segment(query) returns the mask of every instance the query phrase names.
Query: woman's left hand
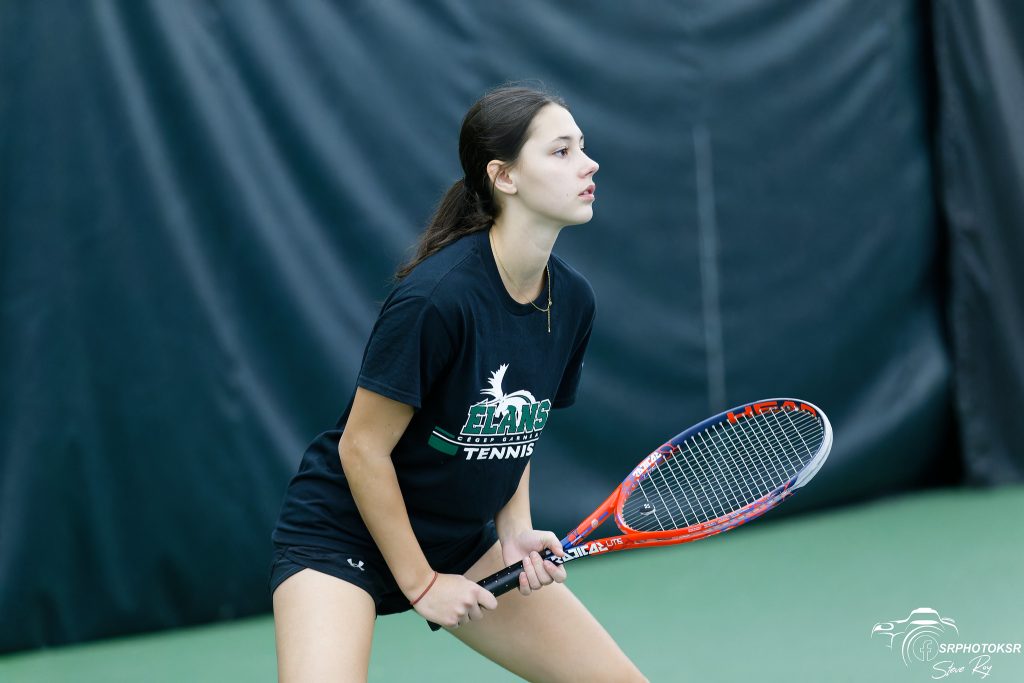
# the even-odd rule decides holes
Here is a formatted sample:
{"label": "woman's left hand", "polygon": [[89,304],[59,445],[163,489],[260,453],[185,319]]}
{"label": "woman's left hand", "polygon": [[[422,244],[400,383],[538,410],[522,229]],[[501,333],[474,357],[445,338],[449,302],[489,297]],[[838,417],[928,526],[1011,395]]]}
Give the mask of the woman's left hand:
{"label": "woman's left hand", "polygon": [[528,530],[501,541],[503,558],[507,566],[523,561],[524,570],[519,579],[519,589],[521,594],[526,595],[554,582],[561,583],[567,578],[564,566],[556,565],[549,560],[542,560],[541,555],[546,548],[558,556],[564,556],[564,552],[557,536],[550,531]]}

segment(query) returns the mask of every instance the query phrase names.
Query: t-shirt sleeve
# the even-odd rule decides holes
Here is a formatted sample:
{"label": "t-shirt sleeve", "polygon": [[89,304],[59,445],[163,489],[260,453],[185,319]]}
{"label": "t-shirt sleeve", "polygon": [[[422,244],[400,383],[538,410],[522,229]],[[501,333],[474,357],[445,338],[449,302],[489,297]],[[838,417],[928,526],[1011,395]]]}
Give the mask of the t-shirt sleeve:
{"label": "t-shirt sleeve", "polygon": [[445,325],[442,314],[429,298],[417,295],[408,295],[387,300],[372,330],[357,380],[358,385],[394,400],[419,408],[450,360],[455,347],[452,338]]}
{"label": "t-shirt sleeve", "polygon": [[575,401],[584,363],[584,358],[592,332],[595,313],[592,309],[589,322],[586,326],[585,331],[573,352],[566,367],[554,400],[551,407],[555,409],[570,407]]}

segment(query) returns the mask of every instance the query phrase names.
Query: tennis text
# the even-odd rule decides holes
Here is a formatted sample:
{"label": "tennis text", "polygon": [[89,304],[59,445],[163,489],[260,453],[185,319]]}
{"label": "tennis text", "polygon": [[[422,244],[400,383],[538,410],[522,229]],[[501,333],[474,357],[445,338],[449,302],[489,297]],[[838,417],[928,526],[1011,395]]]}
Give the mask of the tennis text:
{"label": "tennis text", "polygon": [[478,459],[477,460],[503,459],[507,458],[514,459],[521,457],[529,457],[533,453],[534,444],[531,443],[512,446],[484,447],[462,447],[466,454],[466,460]]}

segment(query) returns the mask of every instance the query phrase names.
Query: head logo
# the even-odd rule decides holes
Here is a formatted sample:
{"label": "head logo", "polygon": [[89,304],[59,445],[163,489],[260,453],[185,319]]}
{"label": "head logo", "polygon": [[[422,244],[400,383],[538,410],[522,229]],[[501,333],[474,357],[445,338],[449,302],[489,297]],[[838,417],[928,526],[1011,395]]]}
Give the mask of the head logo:
{"label": "head logo", "polygon": [[940,651],[940,641],[946,640],[952,632],[959,635],[954,619],[941,617],[936,610],[929,608],[918,608],[910,612],[907,618],[895,621],[878,623],[874,626],[871,633],[872,638],[878,637],[885,641],[887,647],[893,650],[899,648],[905,665],[909,667],[912,662],[932,662]]}

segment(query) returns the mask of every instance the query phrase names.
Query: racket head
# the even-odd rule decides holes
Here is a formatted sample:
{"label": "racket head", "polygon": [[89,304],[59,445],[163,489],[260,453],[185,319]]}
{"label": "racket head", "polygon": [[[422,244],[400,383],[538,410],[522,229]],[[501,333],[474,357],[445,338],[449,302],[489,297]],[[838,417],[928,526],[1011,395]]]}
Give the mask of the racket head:
{"label": "racket head", "polygon": [[708,418],[672,438],[639,462],[606,502],[561,541],[566,549],[581,546],[586,536],[611,515],[624,535],[590,542],[588,554],[642,545],[667,545],[695,540],[730,529],[768,512],[813,478],[827,458],[832,446],[832,427],[824,411],[809,402],[791,398],[775,398],[744,404]]}
{"label": "racket head", "polygon": [[763,514],[810,481],[827,458],[832,446],[832,427],[823,411],[807,401],[789,398],[774,398],[741,405],[709,418],[677,435],[647,456],[620,485],[615,511],[615,523],[627,534],[667,534],[706,535],[709,530],[721,531]]}

